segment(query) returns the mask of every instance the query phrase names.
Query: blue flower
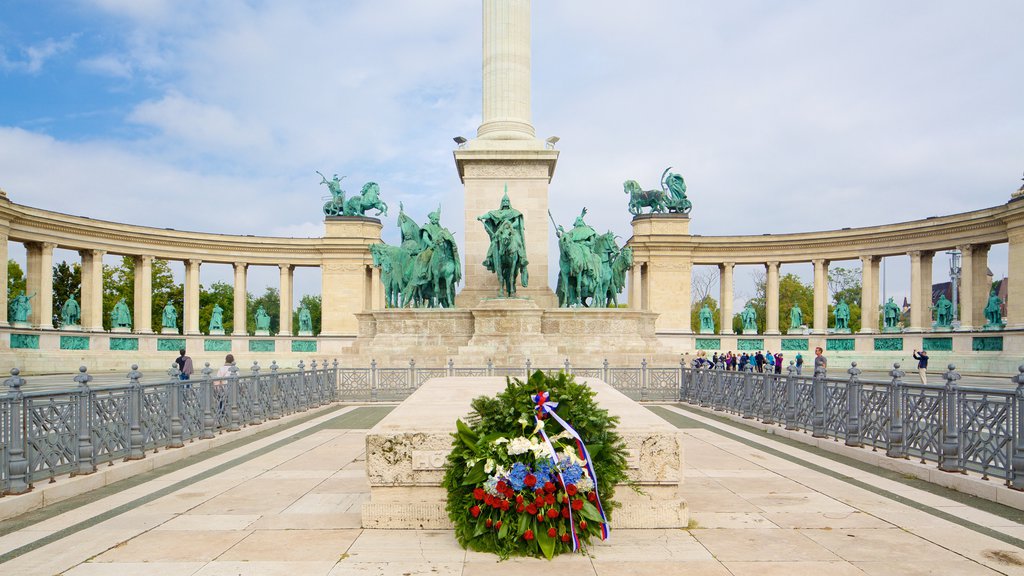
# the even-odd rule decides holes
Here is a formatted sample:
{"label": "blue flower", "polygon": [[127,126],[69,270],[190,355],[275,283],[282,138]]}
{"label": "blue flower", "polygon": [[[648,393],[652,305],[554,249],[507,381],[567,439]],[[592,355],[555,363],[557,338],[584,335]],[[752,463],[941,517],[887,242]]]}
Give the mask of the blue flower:
{"label": "blue flower", "polygon": [[582,470],[580,466],[576,464],[574,464],[562,468],[562,476],[566,484],[576,484],[582,476]]}
{"label": "blue flower", "polygon": [[525,477],[531,472],[526,465],[516,462],[518,463],[513,464],[508,476],[508,484],[516,491],[523,489]]}
{"label": "blue flower", "polygon": [[549,460],[544,460],[539,463],[536,470],[535,475],[538,484],[542,485],[547,482],[552,481],[552,474],[553,472],[551,464]]}

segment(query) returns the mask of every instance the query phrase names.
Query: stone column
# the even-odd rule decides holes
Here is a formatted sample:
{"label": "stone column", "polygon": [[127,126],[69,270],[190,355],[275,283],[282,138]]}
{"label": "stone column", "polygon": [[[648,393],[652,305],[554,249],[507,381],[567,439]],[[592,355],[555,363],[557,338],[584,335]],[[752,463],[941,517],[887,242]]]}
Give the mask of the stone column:
{"label": "stone column", "polygon": [[1007,323],[1006,329],[1024,329],[1024,226],[1008,230],[1008,269],[1007,278],[1008,282],[1006,299]]}
{"label": "stone column", "polygon": [[370,308],[373,310],[380,310],[384,308],[383,295],[383,287],[381,277],[381,269],[375,266],[371,266],[371,291]]}
{"label": "stone column", "polygon": [[862,265],[862,283],[861,314],[861,333],[874,333],[878,331],[879,319],[879,305],[878,301],[879,293],[878,287],[879,283],[879,258],[875,256],[862,256],[860,260]]}
{"label": "stone column", "polygon": [[[956,247],[961,253],[960,287],[958,287],[960,330],[968,331],[974,329],[974,309],[976,298],[973,279],[975,262],[973,257],[974,247],[970,245],[963,245]],[[954,302],[954,307],[958,304]]]}
{"label": "stone column", "polygon": [[931,327],[932,287],[932,260],[935,252],[921,251],[913,251],[909,253],[911,260],[911,304],[910,325],[907,329],[908,332],[922,332]]}
{"label": "stone column", "polygon": [[185,262],[185,279],[184,310],[183,314],[184,320],[184,335],[200,335],[199,318],[200,274],[200,269],[202,261],[197,259],[190,259]]}
{"label": "stone column", "polygon": [[733,276],[735,263],[727,262],[719,265],[720,277],[720,297],[719,301],[720,313],[720,334],[725,335],[733,334],[733,303],[734,295]]}
{"label": "stone column", "polygon": [[105,250],[80,250],[82,276],[81,293],[81,304],[82,314],[81,321],[83,330],[99,332],[103,331],[103,285],[102,262]]}
{"label": "stone column", "polygon": [[354,336],[358,334],[358,321],[356,314],[368,310],[372,296],[368,289],[369,277],[367,270],[373,262],[369,248],[371,244],[379,243],[382,225],[376,218],[356,217],[334,217],[327,219],[325,227],[325,246],[322,251],[322,305],[321,334],[328,336]]}
{"label": "stone column", "polygon": [[134,282],[134,298],[133,325],[135,333],[148,334],[152,333],[152,266],[154,258],[150,256],[134,256],[135,275]]}
{"label": "stone column", "polygon": [[779,329],[779,280],[780,262],[767,262],[766,265],[766,322],[765,335],[777,335],[781,333]]}
{"label": "stone column", "polygon": [[636,259],[646,264],[641,279],[644,309],[660,314],[655,321],[655,329],[659,334],[672,335],[692,334],[691,309],[692,247],[688,217],[677,214],[639,215],[632,220],[633,236],[626,244],[632,249]]}
{"label": "stone column", "polygon": [[[961,324],[968,323],[976,329],[984,326],[987,322],[984,311],[989,296],[991,292],[992,281],[988,274],[988,263],[989,245],[972,245],[971,263],[972,273],[970,277],[963,272],[961,283],[962,287],[970,284],[970,289],[973,295],[971,308],[973,313],[969,316],[965,313],[961,314]],[[968,257],[964,256],[961,262],[966,262]],[[960,298],[964,299],[963,291]]]}
{"label": "stone column", "polygon": [[8,326],[8,317],[9,303],[7,290],[8,280],[8,268],[7,263],[9,259],[8,236],[7,231],[5,228],[0,235],[0,266],[0,286],[4,287],[0,291],[0,326]]}
{"label": "stone column", "polygon": [[534,138],[535,132],[531,122],[531,61],[530,0],[483,0],[483,113],[482,122],[478,129],[478,138],[487,139],[521,140]]}
{"label": "stone column", "polygon": [[290,337],[293,333],[293,295],[294,273],[294,266],[287,264],[279,264],[280,272],[280,284],[279,288],[280,300],[280,319],[279,324],[280,328],[279,333]]}
{"label": "stone column", "polygon": [[829,261],[824,259],[817,259],[813,261],[814,269],[814,308],[813,333],[818,334],[826,334],[828,325],[828,271]]}
{"label": "stone column", "polygon": [[233,306],[234,326],[232,336],[247,336],[247,289],[246,285],[247,277],[247,263],[236,262],[234,265],[234,295]]}
{"label": "stone column", "polygon": [[35,295],[30,301],[32,309],[28,321],[32,326],[42,329],[53,329],[52,319],[53,313],[53,250],[57,244],[46,242],[25,243],[27,254],[26,287],[27,295]]}
{"label": "stone column", "polygon": [[642,267],[643,263],[638,261],[634,260],[634,267],[630,270],[629,285],[629,293],[628,304],[630,309],[637,310],[642,310],[642,304],[643,300],[642,295]]}

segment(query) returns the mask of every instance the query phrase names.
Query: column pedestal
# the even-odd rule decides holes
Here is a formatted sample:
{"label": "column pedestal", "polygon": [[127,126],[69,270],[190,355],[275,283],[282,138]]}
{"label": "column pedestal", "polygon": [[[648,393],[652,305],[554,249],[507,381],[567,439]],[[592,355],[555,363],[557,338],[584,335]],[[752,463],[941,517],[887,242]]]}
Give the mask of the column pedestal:
{"label": "column pedestal", "polygon": [[626,243],[634,251],[634,262],[646,262],[647,311],[659,313],[655,326],[658,334],[692,334],[691,319],[691,300],[692,244],[689,232],[689,217],[682,214],[652,214],[636,216],[632,221],[633,237]]}
{"label": "column pedestal", "polygon": [[369,250],[369,245],[381,242],[382,223],[378,218],[354,216],[335,216],[326,218],[322,266],[322,323],[321,334],[328,336],[358,336],[358,321],[355,315],[371,308],[372,294],[372,256]]}

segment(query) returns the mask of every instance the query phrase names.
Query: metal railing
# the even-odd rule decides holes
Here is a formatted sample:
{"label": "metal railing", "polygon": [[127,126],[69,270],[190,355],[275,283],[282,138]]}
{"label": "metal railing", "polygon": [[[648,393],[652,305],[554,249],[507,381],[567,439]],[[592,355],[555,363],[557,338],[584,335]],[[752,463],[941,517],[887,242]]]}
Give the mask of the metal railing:
{"label": "metal railing", "polygon": [[685,402],[845,442],[848,446],[869,446],[895,458],[917,458],[938,463],[941,470],[956,472],[969,470],[1003,479],[1011,488],[1024,489],[1024,365],[1013,379],[1016,390],[959,387],[960,376],[950,364],[943,387],[903,383],[904,372],[895,364],[889,381],[866,381],[854,362],[844,378],[798,375],[791,363],[787,374],[727,371],[721,368],[651,367],[644,359],[638,367],[611,367],[606,359],[598,366],[574,366],[567,360],[560,366],[497,366],[491,361],[480,367],[456,367],[453,360],[440,367],[420,367],[413,359],[404,367],[381,367],[373,360],[368,368],[346,367],[325,361],[285,372],[274,363],[264,372],[256,362],[244,376],[233,366],[229,377],[217,378],[208,364],[194,380],[179,381],[176,365],[168,371],[168,381],[141,383],[142,375],[133,365],[126,385],[90,386],[91,377],[83,367],[74,379],[75,387],[64,391],[26,392],[16,369],[5,383],[10,391],[0,398],[0,493],[23,493],[32,483],[64,474],[89,474],[100,464],[144,457],[145,452],[203,438],[333,402],[393,402],[403,400],[431,378],[451,376],[504,376],[524,378],[535,370],[601,379],[636,401]]}

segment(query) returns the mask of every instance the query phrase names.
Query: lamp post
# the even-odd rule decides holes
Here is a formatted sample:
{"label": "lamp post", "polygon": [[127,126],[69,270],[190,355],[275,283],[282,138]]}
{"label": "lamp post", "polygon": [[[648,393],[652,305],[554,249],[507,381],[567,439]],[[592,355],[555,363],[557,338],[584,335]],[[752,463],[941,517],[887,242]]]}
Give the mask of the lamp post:
{"label": "lamp post", "polygon": [[958,285],[961,273],[961,252],[957,250],[953,250],[946,253],[950,256],[950,274],[953,309],[952,326],[955,330],[960,327],[959,312]]}

